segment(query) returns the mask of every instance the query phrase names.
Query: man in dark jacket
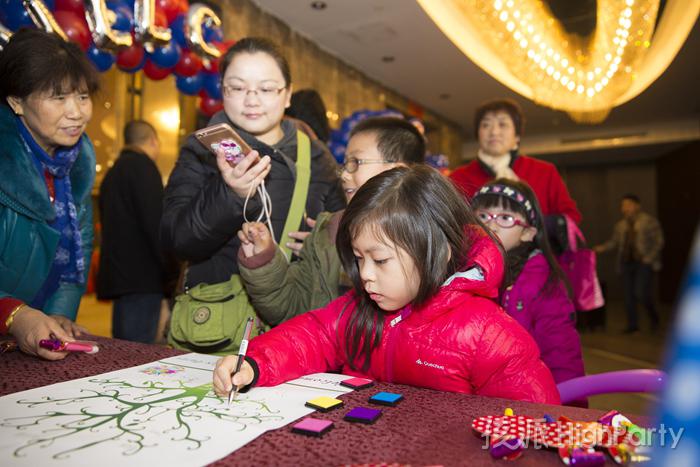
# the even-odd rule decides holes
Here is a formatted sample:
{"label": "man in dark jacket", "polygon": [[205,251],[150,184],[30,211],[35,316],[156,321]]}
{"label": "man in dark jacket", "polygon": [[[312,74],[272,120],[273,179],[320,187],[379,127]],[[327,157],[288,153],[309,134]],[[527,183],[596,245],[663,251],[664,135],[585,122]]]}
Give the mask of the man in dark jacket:
{"label": "man in dark jacket", "polygon": [[99,201],[102,229],[101,249],[97,283],[97,293],[99,299],[113,299],[112,335],[116,338],[147,343],[154,343],[166,282],[166,264],[159,240],[159,226],[162,213],[163,189],[162,179],[155,162],[161,149],[156,130],[146,121],[136,120],[128,123],[124,130],[125,147],[119,157],[102,182]]}

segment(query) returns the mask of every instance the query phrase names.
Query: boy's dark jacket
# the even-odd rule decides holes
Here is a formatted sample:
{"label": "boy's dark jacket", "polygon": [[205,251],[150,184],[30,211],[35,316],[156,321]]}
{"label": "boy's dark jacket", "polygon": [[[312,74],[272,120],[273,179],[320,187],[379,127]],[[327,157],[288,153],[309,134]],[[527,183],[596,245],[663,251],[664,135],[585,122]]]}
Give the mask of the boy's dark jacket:
{"label": "boy's dark jacket", "polygon": [[275,325],[307,311],[323,307],[341,294],[339,285],[342,267],[335,245],[335,238],[342,211],[335,213],[324,212],[320,214],[312,231],[305,241],[298,260],[289,264],[279,248],[275,247],[246,259],[241,250],[238,257],[240,272],[252,304],[260,316],[270,325]]}

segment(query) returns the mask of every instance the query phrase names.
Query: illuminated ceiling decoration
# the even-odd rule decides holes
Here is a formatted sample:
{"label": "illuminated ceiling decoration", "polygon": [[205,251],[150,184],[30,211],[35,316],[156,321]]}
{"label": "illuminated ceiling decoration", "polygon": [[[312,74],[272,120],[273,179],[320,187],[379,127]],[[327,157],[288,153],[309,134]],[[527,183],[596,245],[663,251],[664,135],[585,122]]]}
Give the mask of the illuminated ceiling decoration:
{"label": "illuminated ceiling decoration", "polygon": [[613,107],[623,104],[640,94],[665,71],[688,36],[700,12],[700,0],[667,0],[662,16],[657,24],[659,0],[597,0],[596,27],[588,38],[568,33],[542,0],[417,0],[423,9],[454,44],[477,65],[506,86],[541,105],[568,112],[575,121],[593,123],[603,122]]}

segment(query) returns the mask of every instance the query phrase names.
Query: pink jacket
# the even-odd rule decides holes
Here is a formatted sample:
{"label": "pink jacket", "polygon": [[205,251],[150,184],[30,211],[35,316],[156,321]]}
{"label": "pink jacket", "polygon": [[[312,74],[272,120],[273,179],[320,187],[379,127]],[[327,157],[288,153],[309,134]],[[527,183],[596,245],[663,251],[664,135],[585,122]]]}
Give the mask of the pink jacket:
{"label": "pink jacket", "polygon": [[585,374],[579,335],[575,327],[575,308],[564,286],[560,283],[557,288],[547,293],[543,292],[550,268],[542,253],[532,256],[526,263],[512,287],[505,291],[501,299],[501,304],[508,314],[521,324],[533,337],[540,350],[541,357],[552,373],[556,384]]}
{"label": "pink jacket", "polygon": [[266,386],[275,385],[310,373],[340,370],[344,374],[367,377],[372,379],[440,390],[543,403],[559,404],[559,395],[550,372],[540,359],[537,346],[529,334],[490,299],[496,297],[503,274],[503,265],[499,251],[490,239],[482,237],[475,242],[470,252],[474,266],[452,277],[431,300],[419,309],[411,311],[410,306],[396,312],[384,314],[384,326],[380,344],[373,350],[369,371],[365,372],[350,369],[345,352],[346,325],[354,307],[354,292],[349,292],[322,308],[300,315],[253,339],[250,343],[248,354],[257,364],[259,373],[258,385]]}

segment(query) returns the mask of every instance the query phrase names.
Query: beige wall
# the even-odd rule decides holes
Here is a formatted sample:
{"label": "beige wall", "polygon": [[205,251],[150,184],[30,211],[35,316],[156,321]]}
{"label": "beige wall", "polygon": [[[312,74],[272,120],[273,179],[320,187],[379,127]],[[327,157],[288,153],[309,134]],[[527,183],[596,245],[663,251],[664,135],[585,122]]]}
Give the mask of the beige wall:
{"label": "beige wall", "polygon": [[[361,109],[379,110],[391,107],[408,114],[409,99],[396,93],[372,80],[338,58],[331,55],[323,50],[316,44],[292,30],[280,20],[264,12],[249,0],[212,0],[220,5],[222,11],[221,15],[226,39],[238,39],[248,36],[264,36],[278,43],[283,49],[290,63],[294,89],[314,88],[321,94],[328,110],[339,115],[339,120],[330,122],[332,126],[337,127],[342,119]],[[457,126],[426,110],[424,118],[434,130],[428,133],[430,152],[439,152],[448,155],[453,167],[459,164],[463,136]]]}

